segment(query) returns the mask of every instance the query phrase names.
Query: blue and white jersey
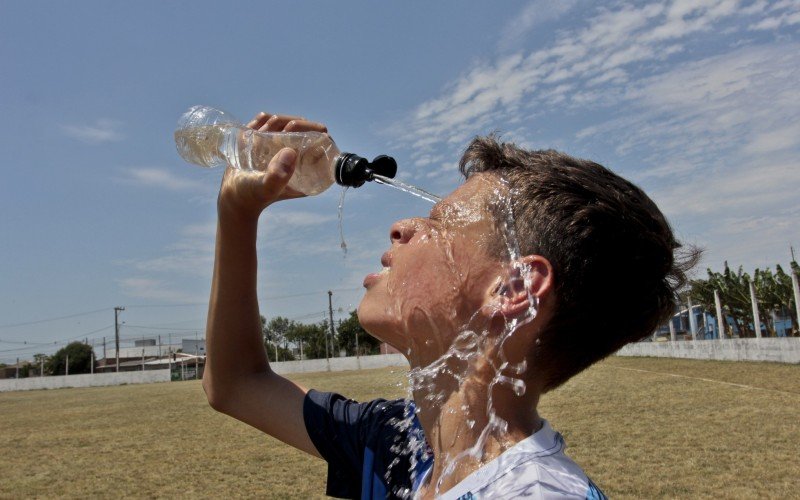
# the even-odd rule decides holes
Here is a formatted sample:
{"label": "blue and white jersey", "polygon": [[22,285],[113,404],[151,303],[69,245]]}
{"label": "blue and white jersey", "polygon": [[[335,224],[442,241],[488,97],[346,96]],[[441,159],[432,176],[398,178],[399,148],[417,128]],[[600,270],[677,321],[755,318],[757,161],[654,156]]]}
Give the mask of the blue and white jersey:
{"label": "blue and white jersey", "polygon": [[[411,498],[426,481],[433,467],[433,458],[414,410],[413,402],[402,400],[387,401],[380,399],[364,403],[358,403],[334,393],[312,391],[307,394],[304,404],[304,421],[310,438],[328,465],[327,494],[334,497],[367,499],[388,498]],[[443,499],[454,500],[522,498],[559,499],[568,498],[598,500],[607,498],[587,477],[580,467],[564,454],[565,444],[563,438],[545,421],[542,429],[514,446],[467,477],[448,491],[436,496]]]}
{"label": "blue and white jersey", "polygon": [[443,500],[469,500],[485,498],[497,499],[526,498],[550,500],[561,499],[601,500],[607,498],[586,475],[581,468],[564,453],[566,446],[562,436],[553,430],[546,420],[541,429],[468,476],[454,487],[438,496]]}

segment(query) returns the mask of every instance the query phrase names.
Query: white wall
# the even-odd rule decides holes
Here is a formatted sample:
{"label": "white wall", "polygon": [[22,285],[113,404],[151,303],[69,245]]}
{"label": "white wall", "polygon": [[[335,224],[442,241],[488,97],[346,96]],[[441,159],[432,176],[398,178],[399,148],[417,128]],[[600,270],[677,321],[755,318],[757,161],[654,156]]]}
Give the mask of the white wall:
{"label": "white wall", "polygon": [[276,373],[282,374],[310,372],[338,371],[379,368],[394,366],[408,368],[408,363],[405,357],[400,354],[387,354],[383,355],[372,355],[356,357],[352,356],[326,359],[320,359],[297,361],[291,361],[270,363],[270,365]]}
{"label": "white wall", "polygon": [[[166,369],[154,370],[57,376],[33,377],[21,379],[0,379],[0,392],[23,390],[50,389],[73,387],[84,387],[163,382],[170,382],[170,371]],[[408,369],[408,364],[404,356],[400,354],[386,354],[355,357],[344,357],[336,358],[270,363],[276,373],[282,374],[312,372],[339,371],[380,368],[394,366]]]}
{"label": "white wall", "polygon": [[0,392],[23,390],[50,389],[73,387],[86,387],[149,383],[170,381],[170,370],[156,370],[87,374],[60,376],[33,377],[18,379],[0,379]]}
{"label": "white wall", "polygon": [[720,360],[743,361],[765,361],[789,363],[800,363],[800,337],[788,337],[786,338],[760,338],[685,341],[665,342],[639,342],[627,345],[616,353],[620,356],[644,356]]}

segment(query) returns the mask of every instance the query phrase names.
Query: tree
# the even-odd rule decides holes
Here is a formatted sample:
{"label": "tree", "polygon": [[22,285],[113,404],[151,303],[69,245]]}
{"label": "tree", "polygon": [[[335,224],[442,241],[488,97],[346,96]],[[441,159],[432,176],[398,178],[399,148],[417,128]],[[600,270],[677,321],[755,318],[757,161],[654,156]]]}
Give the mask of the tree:
{"label": "tree", "polygon": [[324,322],[312,324],[294,323],[287,333],[287,339],[291,342],[298,344],[302,342],[303,348],[303,354],[306,359],[315,359],[324,358],[326,354],[326,347],[325,340],[328,333],[328,322]]}
{"label": "tree", "polygon": [[339,345],[345,349],[348,355],[355,355],[356,337],[358,335],[358,354],[362,355],[379,353],[381,342],[365,331],[358,320],[357,311],[350,311],[349,317],[345,320],[340,322],[338,326],[338,335]]}
{"label": "tree", "polygon": [[48,372],[54,375],[64,375],[66,372],[66,358],[69,357],[69,374],[90,373],[93,353],[92,347],[81,342],[76,341],[69,344],[55,353],[47,362],[46,368]]}
{"label": "tree", "polygon": [[[691,284],[690,297],[707,310],[713,311],[715,307],[714,290],[718,291],[724,312],[732,317],[742,337],[755,337],[755,331],[752,324],[752,306],[749,287],[752,280],[755,286],[759,312],[762,321],[767,327],[768,335],[773,336],[777,334],[772,319],[772,311],[791,316],[794,324],[798,325],[794,307],[794,302],[790,275],[784,272],[779,264],[774,275],[769,268],[764,270],[756,269],[752,278],[740,266],[737,272],[733,274],[726,261],[723,273],[717,273],[707,269],[708,278],[704,280],[693,280]],[[799,267],[794,261],[790,264],[793,270]]]}
{"label": "tree", "polygon": [[[776,336],[776,327],[773,323],[773,312],[782,316],[789,316],[792,320],[793,325],[798,325],[794,303],[791,275],[784,272],[780,265],[776,265],[776,270],[774,274],[768,268],[763,271],[757,269],[754,275],[754,282],[756,287],[759,304],[759,309],[767,313],[765,322],[769,330],[770,336]],[[791,263],[793,269],[798,265],[795,261]]]}
{"label": "tree", "polygon": [[724,312],[732,317],[741,337],[755,336],[746,320],[751,310],[749,290],[750,277],[744,272],[741,266],[735,275],[730,269],[726,261],[723,273],[716,273],[707,268],[708,280],[694,280],[690,282],[691,287],[690,294],[691,298],[706,309],[713,311],[715,307],[714,290],[718,291]]}
{"label": "tree", "polygon": [[[288,339],[287,334],[297,325],[292,321],[286,318],[278,316],[267,322],[265,317],[261,315],[262,330],[265,348],[270,361],[275,361],[280,360],[284,361],[295,360],[294,356],[290,349],[286,346]],[[277,348],[277,360],[276,357],[276,346]]]}

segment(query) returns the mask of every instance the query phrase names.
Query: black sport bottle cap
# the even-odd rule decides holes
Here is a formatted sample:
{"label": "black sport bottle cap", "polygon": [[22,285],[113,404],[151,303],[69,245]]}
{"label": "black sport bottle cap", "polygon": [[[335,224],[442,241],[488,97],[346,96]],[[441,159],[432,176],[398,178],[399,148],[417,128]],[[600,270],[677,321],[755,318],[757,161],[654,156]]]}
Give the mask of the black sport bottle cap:
{"label": "black sport bottle cap", "polygon": [[337,158],[334,168],[334,175],[336,183],[343,186],[359,187],[367,181],[372,181],[375,174],[389,178],[394,178],[397,172],[397,164],[393,157],[385,155],[376,156],[371,163],[364,158],[352,153],[342,153]]}

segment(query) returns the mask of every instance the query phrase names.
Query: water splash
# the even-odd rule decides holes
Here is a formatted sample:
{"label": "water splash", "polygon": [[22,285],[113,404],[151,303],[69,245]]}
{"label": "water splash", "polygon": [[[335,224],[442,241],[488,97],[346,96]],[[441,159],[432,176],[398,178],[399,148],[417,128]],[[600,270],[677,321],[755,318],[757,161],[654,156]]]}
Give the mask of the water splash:
{"label": "water splash", "polygon": [[[497,414],[493,399],[495,387],[506,387],[519,398],[527,393],[525,378],[531,373],[527,361],[510,361],[505,346],[520,328],[534,319],[537,313],[537,297],[531,293],[531,267],[523,261],[517,234],[513,206],[514,190],[503,181],[492,197],[503,217],[496,215],[498,228],[506,248],[507,275],[503,286],[511,290],[524,289],[528,295],[529,309],[517,318],[505,318],[500,335],[488,335],[490,326],[474,327],[481,311],[477,311],[461,329],[447,351],[443,355],[426,366],[413,368],[409,371],[408,400],[410,405],[415,393],[423,398],[419,403],[437,408],[443,412],[457,412],[454,408],[444,408],[452,391],[447,391],[441,386],[442,379],[450,379],[460,388],[475,372],[476,366],[486,366],[491,377],[487,386],[487,400],[484,408],[461,408],[466,432],[474,430],[478,436],[472,445],[452,455],[448,450],[439,450],[442,455],[435,458],[444,469],[435,484],[429,485],[438,497],[444,480],[458,472],[460,466],[483,466],[496,456],[487,454],[487,446],[492,442],[499,445],[501,452],[517,443],[509,436],[509,423]],[[381,179],[376,177],[376,181],[410,193],[433,203],[439,202],[440,198],[418,188],[388,179]],[[427,445],[423,441],[410,440],[401,450],[413,456]],[[408,417],[396,425],[407,429],[414,416],[413,412],[406,412]],[[483,354],[490,351],[498,353],[494,359],[487,359]],[[397,493],[404,498],[410,497],[412,493],[405,491]],[[432,235],[432,238],[443,238],[443,235]]]}

